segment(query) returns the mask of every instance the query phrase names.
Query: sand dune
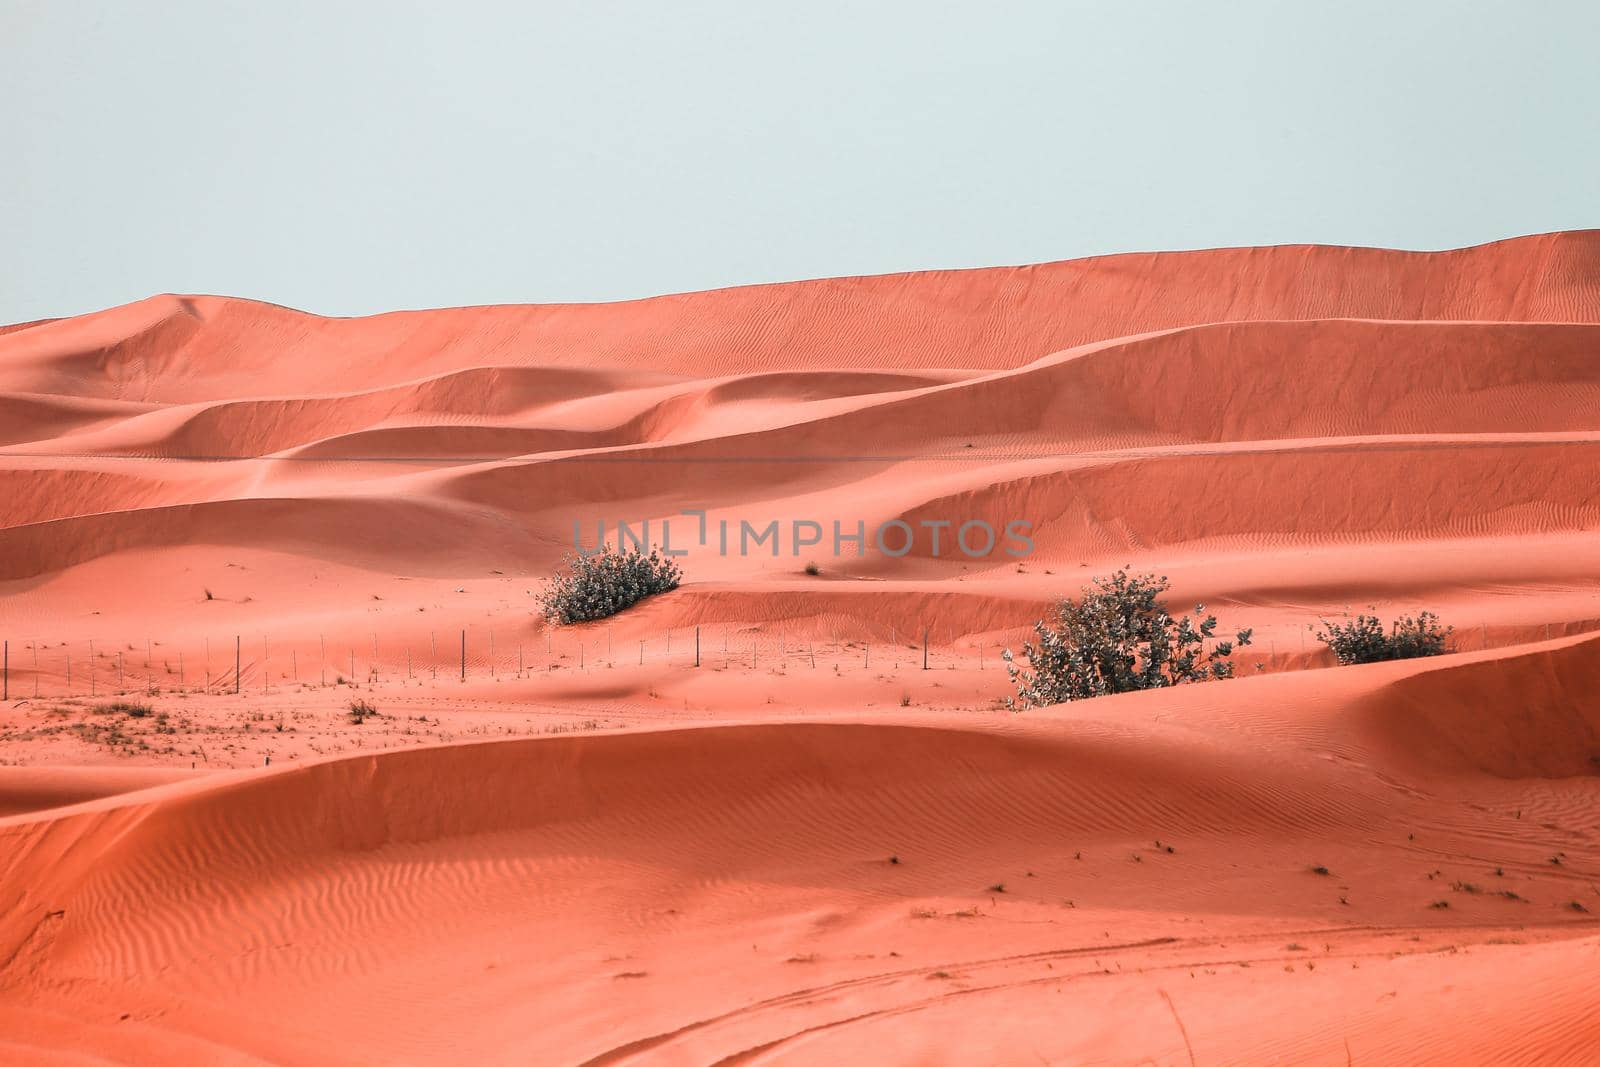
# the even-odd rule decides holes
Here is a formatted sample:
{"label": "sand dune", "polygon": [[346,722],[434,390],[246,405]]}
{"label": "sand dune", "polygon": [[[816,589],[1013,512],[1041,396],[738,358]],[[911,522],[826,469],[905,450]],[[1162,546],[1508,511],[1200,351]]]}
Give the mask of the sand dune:
{"label": "sand dune", "polygon": [[[9,642],[8,699],[0,719],[0,1060],[33,1063],[1589,1063],[1600,1044],[1600,848],[1600,231],[1543,235],[1440,254],[1307,246],[1107,257],[1053,264],[759,286],[604,305],[485,307],[332,319],[235,298],[167,295],[88,315],[0,328],[0,636]],[[999,658],[1059,596],[1125,563],[1172,576],[1172,598],[1257,630],[1237,679],[1012,714]],[[682,587],[602,624],[548,631],[532,595],[581,528],[672,519],[674,540],[694,529],[688,508],[710,523],[1030,522],[1032,554],[795,548],[724,554],[694,545]],[[1337,669],[1307,624],[1368,605],[1386,616],[1430,608],[1455,625],[1454,656]],[[359,726],[345,712],[358,696],[383,713]]]}
{"label": "sand dune", "polygon": [[[1592,898],[1596,856],[1572,845],[1600,830],[1600,778],[1524,758],[1594,744],[1600,710],[1591,691],[1600,638],[1444,666],[1405,664],[1288,675],[1116,698],[1053,713],[956,725],[941,717],[758,723],[432,748],[167,785],[2,823],[5,884],[21,894],[0,931],[1,978],[19,1007],[22,1032],[52,1033],[32,1012],[65,982],[91,1019],[132,1011],[126,1031],[168,1030],[269,1061],[319,1062],[321,1042],[337,1033],[352,1061],[407,1058],[445,1047],[494,1061],[609,1062],[864,1054],[905,1016],[939,1025],[959,998],[982,997],[1000,1012],[942,1052],[910,1039],[931,1062],[1018,1061],[1009,1051],[1044,1040],[1065,1057],[1098,1048],[1176,1056],[1175,1032],[1148,1044],[1093,1022],[1099,1009],[1137,1019],[1164,989],[1188,1010],[1184,1025],[1202,1063],[1229,1049],[1336,1061],[1347,1041],[1367,1057],[1455,1062],[1513,1036],[1541,1062],[1595,1041],[1594,997],[1579,962],[1600,950],[1592,922],[1562,905]],[[1488,772],[1506,780],[1560,778],[1589,804],[1532,827],[1512,813],[1513,789],[1461,816],[1436,775],[1404,787],[1390,774],[1443,737],[1505,758]],[[1537,1024],[1499,1011],[1446,1028],[1415,1018],[1445,975],[1485,999],[1508,952],[1493,933],[1513,925],[1582,939],[1513,958],[1539,981]],[[1262,1018],[1399,986],[1412,1006],[1375,1009],[1314,1032],[1255,1026],[1202,1006],[1246,994]],[[1425,974],[1401,930],[1464,960]],[[68,1044],[86,1053],[124,1048],[119,1031],[86,1030]],[[1468,697],[1463,672],[1511,679],[1491,700]],[[1435,718],[1398,733],[1389,725],[1424,703]],[[448,996],[404,975],[449,975]],[[1478,795],[1458,762],[1446,777],[1467,796]],[[746,976],[738,987],[709,979],[726,968]],[[1278,974],[1265,982],[1240,973],[1246,964]],[[1523,756],[1498,744],[1517,733]]]}

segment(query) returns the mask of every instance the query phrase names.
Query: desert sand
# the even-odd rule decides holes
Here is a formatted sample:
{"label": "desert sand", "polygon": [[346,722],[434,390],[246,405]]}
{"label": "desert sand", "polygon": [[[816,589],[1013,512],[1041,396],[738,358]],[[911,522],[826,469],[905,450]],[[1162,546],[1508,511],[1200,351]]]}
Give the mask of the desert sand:
{"label": "desert sand", "polygon": [[[0,327],[0,637],[9,643],[8,699],[0,709],[0,1062],[51,1064],[1538,1064],[1600,1061],[1600,240],[1596,231],[1541,235],[1442,253],[1299,246],[1117,256],[1032,266],[796,282],[599,305],[478,307],[337,320],[231,297],[165,296],[73,318]],[[1171,576],[1174,608],[1203,602],[1228,628],[1255,627],[1237,678],[1013,713],[1000,658],[1058,598],[1124,565]],[[534,596],[583,523],[668,519],[689,508],[717,522],[1031,521],[1032,555],[791,551],[742,555],[691,549],[682,586],[605,622],[550,630]],[[1456,628],[1448,657],[1339,668],[1306,628],[1320,618],[1371,609],[1386,617],[1430,609]],[[353,698],[380,715],[350,722]]]}

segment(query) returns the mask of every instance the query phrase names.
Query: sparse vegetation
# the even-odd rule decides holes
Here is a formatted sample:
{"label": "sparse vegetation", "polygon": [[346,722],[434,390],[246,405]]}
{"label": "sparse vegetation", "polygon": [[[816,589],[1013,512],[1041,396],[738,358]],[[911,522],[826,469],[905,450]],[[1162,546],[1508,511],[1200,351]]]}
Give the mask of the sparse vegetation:
{"label": "sparse vegetation", "polygon": [[820,575],[820,566],[814,561],[809,561],[804,568],[804,574],[814,577]]}
{"label": "sparse vegetation", "polygon": [[1446,653],[1453,627],[1440,627],[1438,615],[1423,610],[1417,617],[1405,616],[1394,620],[1386,633],[1380,619],[1374,615],[1361,614],[1342,624],[1322,620],[1322,630],[1315,630],[1315,636],[1332,650],[1338,663],[1346,665],[1434,656]]}
{"label": "sparse vegetation", "polygon": [[361,725],[369,718],[376,717],[380,714],[374,705],[363,699],[350,701],[348,708],[349,721],[355,725]]}
{"label": "sparse vegetation", "polygon": [[1234,670],[1230,658],[1235,648],[1250,644],[1251,630],[1238,631],[1233,640],[1215,640],[1218,621],[1196,604],[1197,622],[1189,616],[1173,618],[1160,596],[1169,588],[1169,579],[1148,574],[1130,575],[1125,568],[1084,588],[1080,597],[1060,602],[1055,622],[1041,621],[1034,626],[1037,643],[1024,644],[1023,652],[1032,670],[1018,668],[1009,649],[1002,654],[1018,695],[1008,706],[1026,708],[1117,693],[1232,677]]}
{"label": "sparse vegetation", "polygon": [[595,554],[569,556],[562,569],[547,581],[538,598],[546,618],[553,624],[561,625],[596,620],[614,615],[650,596],[677,588],[682,575],[681,567],[653,547],[647,555],[637,547],[626,550],[614,549],[608,544]]}
{"label": "sparse vegetation", "polygon": [[143,718],[149,716],[152,712],[152,707],[148,704],[129,701],[117,701],[100,707],[96,709],[102,713],[122,713],[134,718]]}

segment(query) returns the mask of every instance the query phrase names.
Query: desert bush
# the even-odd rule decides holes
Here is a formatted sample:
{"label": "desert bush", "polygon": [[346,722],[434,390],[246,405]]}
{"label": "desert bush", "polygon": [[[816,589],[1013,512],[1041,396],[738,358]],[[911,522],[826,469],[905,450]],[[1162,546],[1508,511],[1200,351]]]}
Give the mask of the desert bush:
{"label": "desert bush", "polygon": [[1196,604],[1197,623],[1189,616],[1174,618],[1160,598],[1170,585],[1167,578],[1148,574],[1131,575],[1124,569],[1083,589],[1080,597],[1059,602],[1056,621],[1044,620],[1034,626],[1037,642],[1024,645],[1023,652],[1032,670],[1018,668],[1009,649],[1002,653],[1018,695],[1007,706],[1028,708],[1122,692],[1172,686],[1182,683],[1232,677],[1234,672],[1230,658],[1235,648],[1250,644],[1251,630],[1238,631],[1233,640],[1212,641],[1219,621]]}
{"label": "desert bush", "polygon": [[677,588],[682,572],[676,563],[653,548],[646,554],[637,547],[625,551],[613,549],[608,543],[596,555],[571,555],[559,571],[547,581],[539,597],[546,620],[557,625],[596,620],[614,615],[650,596]]}
{"label": "desert bush", "polygon": [[350,723],[361,726],[367,718],[379,716],[379,712],[374,705],[363,699],[352,701],[348,706]]}
{"label": "desert bush", "polygon": [[1343,624],[1322,621],[1322,629],[1315,632],[1315,636],[1330,648],[1339,664],[1355,664],[1441,655],[1448,651],[1447,642],[1454,627],[1440,628],[1438,616],[1425,610],[1416,617],[1405,616],[1395,620],[1386,634],[1381,620],[1377,616],[1361,614]]}

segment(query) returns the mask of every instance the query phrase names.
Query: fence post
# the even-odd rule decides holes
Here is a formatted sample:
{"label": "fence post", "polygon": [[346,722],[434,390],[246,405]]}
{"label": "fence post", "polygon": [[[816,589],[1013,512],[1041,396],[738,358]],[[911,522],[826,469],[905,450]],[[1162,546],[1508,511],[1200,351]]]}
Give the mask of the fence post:
{"label": "fence post", "polygon": [[466,630],[462,628],[460,638],[460,680],[464,683],[466,676],[466,665],[465,661],[466,647]]}
{"label": "fence post", "polygon": [[9,700],[9,640],[4,640],[4,658],[3,667],[0,667],[0,677],[3,677],[3,695],[0,695],[0,699]]}
{"label": "fence post", "polygon": [[700,628],[697,624],[695,631],[695,666],[700,667]]}
{"label": "fence post", "polygon": [[925,625],[923,636],[923,670],[929,669],[928,664],[928,630]]}
{"label": "fence post", "polygon": [[236,634],[236,654],[235,677],[235,695],[240,694],[241,680],[241,637]]}

